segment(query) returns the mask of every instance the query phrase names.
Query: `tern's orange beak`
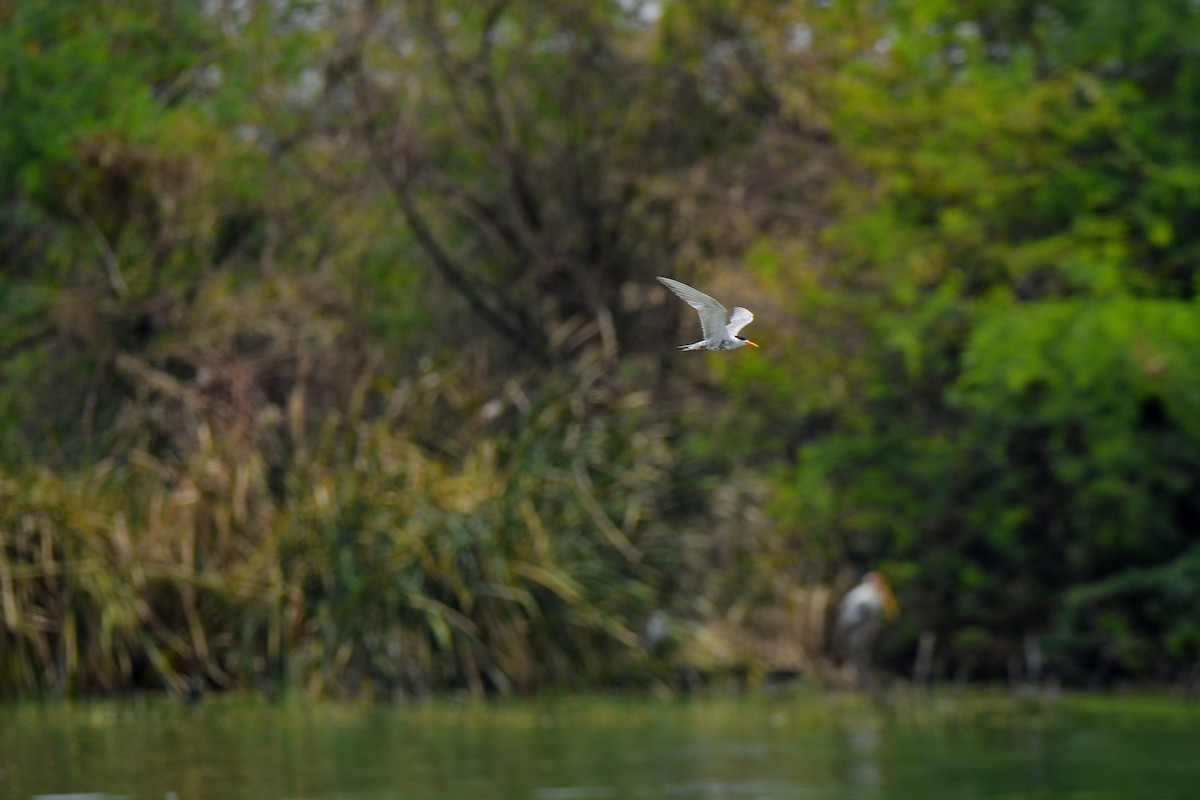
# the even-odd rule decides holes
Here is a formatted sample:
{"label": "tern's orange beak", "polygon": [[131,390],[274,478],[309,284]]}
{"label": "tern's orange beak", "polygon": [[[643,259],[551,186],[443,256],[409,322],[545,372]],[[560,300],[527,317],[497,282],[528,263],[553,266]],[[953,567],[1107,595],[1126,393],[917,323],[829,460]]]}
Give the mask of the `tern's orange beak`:
{"label": "tern's orange beak", "polygon": [[758,347],[760,346],[750,340],[746,340],[746,344],[750,345],[751,346]]}

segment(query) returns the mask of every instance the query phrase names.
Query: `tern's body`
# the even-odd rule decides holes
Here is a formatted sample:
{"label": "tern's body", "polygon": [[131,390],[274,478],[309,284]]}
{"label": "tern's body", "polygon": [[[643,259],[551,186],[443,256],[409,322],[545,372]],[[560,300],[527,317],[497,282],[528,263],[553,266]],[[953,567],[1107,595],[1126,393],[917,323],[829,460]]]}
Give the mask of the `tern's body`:
{"label": "tern's body", "polygon": [[658,280],[698,312],[702,328],[703,339],[692,344],[679,346],[684,350],[729,350],[749,345],[757,347],[758,345],[739,335],[739,331],[753,320],[754,316],[750,311],[742,307],[735,307],[727,322],[728,313],[725,307],[712,297],[678,281],[660,276]]}

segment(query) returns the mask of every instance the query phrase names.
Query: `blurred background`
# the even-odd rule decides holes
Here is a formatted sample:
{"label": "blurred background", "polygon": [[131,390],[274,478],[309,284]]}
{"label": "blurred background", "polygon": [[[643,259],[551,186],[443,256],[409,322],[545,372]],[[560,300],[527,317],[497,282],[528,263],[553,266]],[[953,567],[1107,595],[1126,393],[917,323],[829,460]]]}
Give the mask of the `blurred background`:
{"label": "blurred background", "polygon": [[[772,0],[152,0],[0,0],[0,694],[11,697],[260,688],[322,696],[412,697],[453,690],[476,696],[602,686],[674,687],[727,674],[749,683],[792,673],[835,685],[847,678],[834,633],[838,601],[870,569],[887,577],[900,606],[875,643],[875,663],[889,675],[926,680],[1200,685],[1200,57],[1200,11],[1194,3]],[[729,353],[677,353],[699,335],[696,315],[654,279],[671,275],[758,316],[746,333],[762,346]]]}

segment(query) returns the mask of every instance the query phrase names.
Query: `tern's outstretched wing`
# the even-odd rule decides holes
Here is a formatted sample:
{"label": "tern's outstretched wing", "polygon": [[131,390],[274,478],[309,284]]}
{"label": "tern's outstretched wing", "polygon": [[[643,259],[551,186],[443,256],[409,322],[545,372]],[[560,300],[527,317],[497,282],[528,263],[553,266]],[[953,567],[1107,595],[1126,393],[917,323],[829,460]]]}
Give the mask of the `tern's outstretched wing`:
{"label": "tern's outstretched wing", "polygon": [[726,326],[726,330],[731,337],[736,336],[743,327],[753,321],[754,317],[753,313],[743,307],[734,307],[731,318]]}
{"label": "tern's outstretched wing", "polygon": [[685,284],[669,278],[659,277],[658,280],[670,289],[699,313],[704,338],[723,337],[727,312],[724,306],[713,298]]}

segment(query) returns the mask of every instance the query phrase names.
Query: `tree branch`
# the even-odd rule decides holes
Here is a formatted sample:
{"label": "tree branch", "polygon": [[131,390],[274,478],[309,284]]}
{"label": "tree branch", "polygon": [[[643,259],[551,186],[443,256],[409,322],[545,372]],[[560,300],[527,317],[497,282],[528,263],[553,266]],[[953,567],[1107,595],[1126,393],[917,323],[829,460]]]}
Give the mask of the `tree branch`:
{"label": "tree branch", "polygon": [[[548,353],[544,337],[534,333],[529,324],[514,324],[487,302],[467,273],[443,247],[417,206],[407,186],[401,181],[393,181],[393,189],[406,220],[418,241],[443,277],[463,296],[474,311],[490,326],[519,348],[536,356],[544,356]],[[518,309],[515,313],[520,318],[525,315]]]}
{"label": "tree branch", "polygon": [[128,287],[120,271],[116,254],[101,230],[92,217],[79,205],[77,212],[83,228],[93,243],[99,253],[106,277],[110,288],[117,298],[124,298],[128,292]]}

